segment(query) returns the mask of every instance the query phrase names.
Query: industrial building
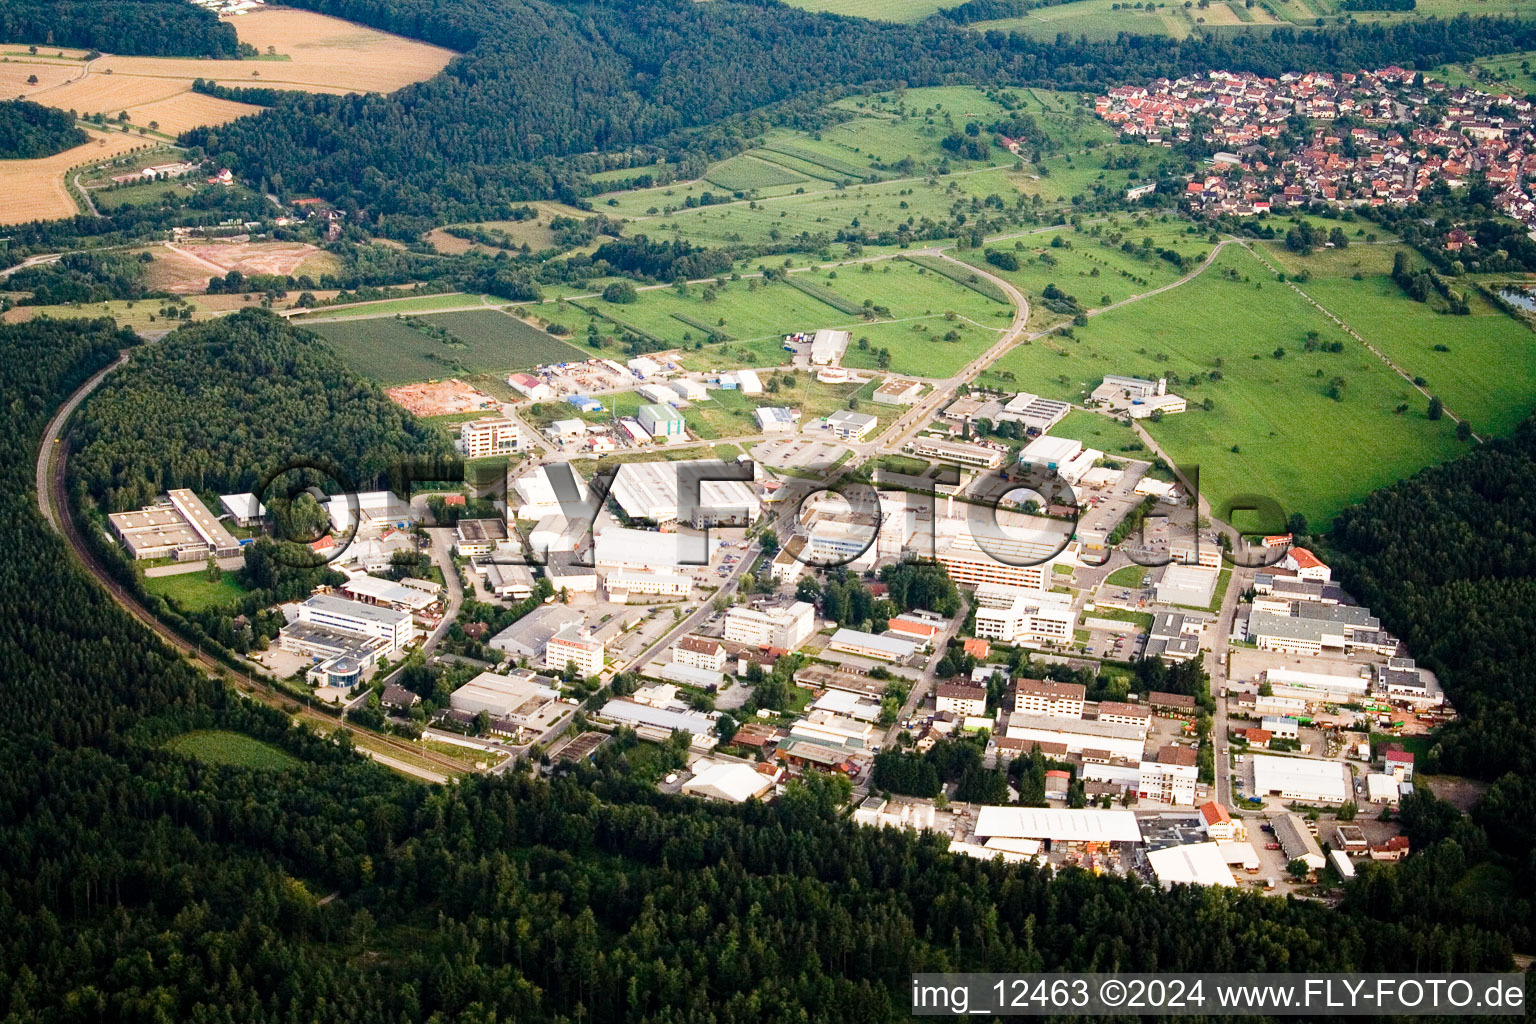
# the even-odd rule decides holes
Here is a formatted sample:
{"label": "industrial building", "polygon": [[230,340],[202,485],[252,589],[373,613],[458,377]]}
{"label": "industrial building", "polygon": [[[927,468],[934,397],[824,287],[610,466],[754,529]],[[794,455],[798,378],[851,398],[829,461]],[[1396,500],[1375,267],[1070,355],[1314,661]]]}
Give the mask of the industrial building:
{"label": "industrial building", "polygon": [[454,690],[449,699],[449,707],[475,716],[483,712],[495,719],[511,720],[512,724],[527,727],[548,727],[564,713],[566,707],[558,703],[559,692],[539,677],[527,672],[504,675],[492,672],[483,672]]}
{"label": "industrial building", "polygon": [[1032,441],[1020,452],[1019,459],[1021,464],[1044,470],[1056,470],[1068,464],[1082,452],[1084,447],[1081,442],[1067,438],[1051,436],[1041,436]]}
{"label": "industrial building", "polygon": [[674,438],[679,439],[686,436],[686,427],[684,417],[673,406],[656,403],[639,406],[637,418],[641,428],[653,437]]}
{"label": "industrial building", "polygon": [[761,504],[750,480],[732,479],[731,467],[714,460],[687,460],[623,464],[619,467],[610,494],[631,520],[649,521],[663,526],[680,522],[697,527],[751,525],[761,515]]}
{"label": "industrial building", "polygon": [[1220,573],[1218,569],[1174,563],[1166,566],[1156,586],[1156,600],[1161,603],[1197,608],[1208,608],[1213,599]]}
{"label": "industrial building", "polygon": [[830,366],[838,364],[852,338],[851,332],[846,330],[822,329],[816,331],[812,338],[809,358],[812,366]]}
{"label": "industrial building", "polygon": [[1005,735],[1011,739],[1023,740],[1026,746],[1033,742],[1063,744],[1068,753],[1081,754],[1085,751],[1095,751],[1139,762],[1144,751],[1147,728],[1094,720],[1075,720],[1043,715],[1020,714],[1016,712],[1008,718]]}
{"label": "industrial building", "polygon": [[667,533],[605,525],[596,536],[593,549],[593,560],[598,568],[605,571],[626,570],[648,571],[654,568],[673,568],[686,565],[705,565],[708,560],[706,540],[702,534]]}
{"label": "industrial building", "polygon": [[1232,887],[1237,885],[1221,847],[1215,841],[1178,845],[1150,851],[1146,855],[1148,863],[1160,885],[1165,889],[1177,884]]}
{"label": "industrial building", "polygon": [[229,557],[240,553],[240,543],[196,495],[190,489],[172,489],[167,494],[167,501],[132,512],[113,513],[108,516],[109,525],[134,559],[172,558],[178,562]]}
{"label": "industrial building", "polygon": [[497,551],[519,550],[520,543],[509,536],[506,525],[501,519],[460,519],[456,526],[456,547],[459,555],[465,557],[485,555]]}
{"label": "industrial building", "polygon": [[1327,605],[1305,602],[1293,605],[1290,614],[1256,610],[1250,614],[1247,627],[1248,635],[1260,649],[1295,654],[1345,653],[1362,651],[1390,656],[1396,654],[1397,640],[1381,630],[1379,620],[1365,608],[1347,605]]}
{"label": "industrial building", "polygon": [[876,389],[872,397],[874,403],[886,405],[906,406],[915,403],[921,395],[923,385],[921,381],[903,377],[889,377]]}
{"label": "industrial building", "polygon": [[267,515],[268,511],[253,493],[244,493],[220,496],[220,504],[236,526],[243,528],[250,528],[259,525]]}
{"label": "industrial building", "polygon": [[[391,527],[403,529],[416,518],[410,504],[389,491],[361,492],[352,496],[341,494],[330,497],[328,509],[333,528],[339,533],[347,533],[355,528],[360,531],[381,530]],[[354,524],[354,510],[357,518]]]}
{"label": "industrial building", "polygon": [[786,407],[765,406],[754,409],[754,416],[761,433],[794,433],[798,428],[798,413]]}
{"label": "industrial building", "polygon": [[616,698],[607,702],[598,713],[603,718],[633,727],[644,736],[648,730],[652,735],[669,735],[674,732],[687,732],[693,737],[696,745],[714,746],[714,729],[718,714],[693,711],[679,711],[653,707],[630,700]]}
{"label": "industrial building", "polygon": [[1269,818],[1275,837],[1288,861],[1300,860],[1312,871],[1320,870],[1327,863],[1318,843],[1299,816],[1293,813],[1274,814]]}
{"label": "industrial building", "polygon": [[742,803],[748,800],[761,798],[774,788],[774,778],[747,765],[733,762],[722,762],[706,766],[694,765],[695,775],[681,786],[681,790],[684,794],[733,803]]}
{"label": "industrial building", "polygon": [[876,416],[847,410],[839,410],[826,417],[826,424],[836,436],[844,440],[861,441],[879,424]]}
{"label": "industrial building", "polygon": [[1352,788],[1347,769],[1337,761],[1258,754],[1253,754],[1254,795],[1259,797],[1272,796],[1309,803],[1342,803],[1349,800]]}
{"label": "industrial building", "polygon": [[508,507],[515,508],[515,519],[536,521],[557,514],[587,512],[589,497],[585,482],[568,463],[562,462],[536,468],[512,480],[513,495],[509,495]]}
{"label": "industrial building", "polygon": [[327,594],[316,594],[296,607],[296,620],[309,625],[353,635],[381,640],[384,644],[383,655],[391,654],[409,644],[414,636],[415,628],[412,616],[409,612],[393,608],[353,601]]}
{"label": "industrial building", "polygon": [[1147,633],[1144,657],[1157,658],[1171,664],[1186,662],[1197,656],[1200,649],[1199,638],[1203,628],[1203,622],[1176,612],[1158,611],[1153,614],[1153,622]]}
{"label": "industrial building", "polygon": [[621,570],[607,576],[605,583],[611,599],[623,604],[632,596],[660,597],[677,600],[689,598],[693,585],[693,579],[686,575],[668,572]]}
{"label": "industrial building", "polygon": [[1043,398],[1032,394],[1020,393],[1007,402],[994,418],[1001,422],[1017,422],[1028,430],[1043,434],[1066,417],[1072,407],[1068,402]]}
{"label": "industrial building", "polygon": [[395,582],[368,575],[353,577],[339,588],[355,601],[396,609],[418,615],[437,604],[440,598],[438,585],[425,580],[411,580],[409,584],[402,582]]}
{"label": "industrial building", "polygon": [[1142,834],[1134,813],[1127,810],[1116,810],[983,806],[978,809],[974,833],[978,838],[1027,839],[1066,844],[1107,843],[1138,844],[1142,842]]}
{"label": "industrial building", "polygon": [[833,635],[827,646],[826,650],[891,662],[904,662],[916,652],[917,645],[909,641],[840,627]]}
{"label": "industrial building", "polygon": [[491,638],[489,646],[506,654],[514,660],[526,659],[533,662],[542,659],[549,640],[562,629],[573,624],[580,624],[584,618],[581,612],[559,603],[553,603],[537,608]]}
{"label": "industrial building", "polygon": [[506,383],[516,391],[535,403],[547,400],[555,396],[552,388],[545,382],[539,378],[526,373],[519,372],[509,375],[506,379]]}

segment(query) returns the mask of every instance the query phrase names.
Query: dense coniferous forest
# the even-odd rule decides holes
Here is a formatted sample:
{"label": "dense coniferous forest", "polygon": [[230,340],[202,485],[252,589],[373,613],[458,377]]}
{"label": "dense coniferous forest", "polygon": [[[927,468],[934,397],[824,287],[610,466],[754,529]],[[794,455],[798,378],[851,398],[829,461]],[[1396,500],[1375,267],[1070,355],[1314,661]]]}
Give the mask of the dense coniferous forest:
{"label": "dense coniferous forest", "polygon": [[0,101],[0,159],[26,159],[48,156],[88,141],[88,135],[76,126],[70,113],[23,100]]}
{"label": "dense coniferous forest", "polygon": [[214,13],[178,0],[8,0],[0,8],[0,40],[137,55],[235,57],[238,39],[233,24],[221,21]]}
{"label": "dense coniferous forest", "polygon": [[449,1],[428,6],[384,0],[301,0],[295,4],[468,51],[435,78],[387,96],[262,95],[277,104],[260,115],[190,132],[186,139],[251,179],[326,196],[348,209],[386,217],[378,225],[401,235],[434,221],[506,216],[517,201],[540,197],[579,198],[580,176],[562,156],[645,146],[680,147],[708,125],[831,90],[963,80],[1070,88],[1097,87],[1218,67],[1274,74],[1299,68],[1352,70],[1389,64],[1426,66],[1536,46],[1536,27],[1499,19],[1463,19],[1177,40],[1126,36],[1098,43],[1063,38],[1051,43],[1016,34],[968,32],[937,18],[911,26],[815,14],[768,2],[649,0],[633,3],[544,0]]}
{"label": "dense coniferous forest", "polygon": [[320,339],[263,310],[246,310],[216,321],[182,328],[136,356],[131,370],[115,374],[89,399],[81,413],[71,465],[74,483],[109,512],[139,507],[173,486],[231,494],[255,489],[266,475],[296,459],[317,459],[340,467],[358,485],[385,475],[398,457],[451,454],[447,440],[391,403],[374,384],[350,371]]}
{"label": "dense coniferous forest", "polygon": [[1401,636],[1421,663],[1437,672],[1462,718],[1444,731],[1432,754],[1430,769],[1470,775],[1495,782],[1478,816],[1498,845],[1524,859],[1536,848],[1531,812],[1536,800],[1536,713],[1531,704],[1532,679],[1536,679],[1536,650],[1531,641],[1532,608],[1536,608],[1536,420],[1527,420],[1511,437],[1486,443],[1454,462],[1431,468],[1377,493],[1336,519],[1331,538],[1344,586],[1381,616],[1384,626]]}
{"label": "dense coniferous forest", "polygon": [[[0,546],[0,665],[11,682],[0,718],[0,1014],[8,1020],[440,1021],[892,1020],[904,1016],[909,972],[922,969],[1339,970],[1507,967],[1510,938],[1464,923],[1460,904],[1420,900],[1420,874],[1369,871],[1351,913],[1235,892],[1189,889],[1166,893],[1130,880],[981,863],[947,854],[941,840],[849,825],[833,811],[836,787],[798,784],[775,806],[720,807],[656,793],[617,752],[550,782],[513,774],[442,788],[408,783],[201,677],[110,604],[35,512],[31,466],[43,423],[67,392],[135,339],[104,321],[0,325],[0,387],[16,399],[0,407],[0,510],[10,543]],[[149,420],[176,368],[195,364],[185,338],[216,354],[226,345],[250,350],[250,365],[324,374],[325,362],[291,355],[308,340],[269,332],[268,317],[243,313],[140,350],[118,389],[144,396]],[[240,730],[302,759],[286,771],[210,766],[165,750],[164,741],[193,727]],[[1418,833],[1454,855],[1456,840],[1476,841],[1432,804],[1414,811]],[[232,431],[227,451],[262,443],[238,421],[213,417],[204,432]]]}

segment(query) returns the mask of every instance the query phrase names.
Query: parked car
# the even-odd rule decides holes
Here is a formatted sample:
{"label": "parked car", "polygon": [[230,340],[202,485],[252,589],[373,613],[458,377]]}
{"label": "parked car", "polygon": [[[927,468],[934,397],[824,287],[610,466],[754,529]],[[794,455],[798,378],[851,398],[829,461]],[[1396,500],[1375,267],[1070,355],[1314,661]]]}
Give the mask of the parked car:
{"label": "parked car", "polygon": [[1277,850],[1281,849],[1281,845],[1277,842],[1270,842],[1266,844],[1266,850]]}

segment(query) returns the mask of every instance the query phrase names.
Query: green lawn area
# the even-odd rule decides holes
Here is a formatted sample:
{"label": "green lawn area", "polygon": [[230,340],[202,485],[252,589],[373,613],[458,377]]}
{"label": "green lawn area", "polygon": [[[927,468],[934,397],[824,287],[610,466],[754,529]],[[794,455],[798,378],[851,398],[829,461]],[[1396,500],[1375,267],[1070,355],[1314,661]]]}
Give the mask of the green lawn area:
{"label": "green lawn area", "polygon": [[[782,337],[787,333],[845,324],[858,319],[783,283],[746,279],[715,286],[712,300],[704,286],[691,285],[682,297],[672,288],[639,290],[636,302],[624,304],[585,299],[581,304],[609,319],[635,327],[669,344],[686,348],[707,338],[705,331],[678,316],[728,334],[735,342],[772,341],[760,354],[778,353],[763,365],[779,365],[788,359],[782,348]],[[612,333],[613,328],[590,314],[573,307],[565,320],[578,338],[586,335],[589,323],[596,319],[601,332]]]}
{"label": "green lawn area", "polygon": [[1104,451],[1109,458],[1130,458],[1148,461],[1153,457],[1130,427],[1125,426],[1121,421],[1096,412],[1074,409],[1063,420],[1048,431],[1049,435],[1077,440],[1086,446]]}
{"label": "green lawn area", "polygon": [[298,759],[274,746],[237,732],[222,730],[196,730],[173,738],[165,744],[166,749],[209,764],[272,770],[283,770],[295,767],[301,763]]}
{"label": "green lawn area", "polygon": [[872,19],[907,23],[919,21],[935,13],[943,4],[935,0],[794,0],[789,5],[806,10],[831,13]]}
{"label": "green lawn area", "polygon": [[[1536,333],[1489,303],[1468,284],[1462,285],[1472,314],[1466,317],[1435,313],[1430,307],[1407,298],[1389,276],[1381,275],[1358,281],[1346,278],[1313,279],[1300,287],[1352,327],[1408,373],[1425,378],[1428,388],[1458,415],[1467,417],[1480,435],[1507,435],[1536,408]],[[1449,351],[1436,351],[1435,345],[1442,345]]]}
{"label": "green lawn area", "polygon": [[[1190,399],[1191,411],[1148,426],[1150,432],[1181,465],[1199,465],[1202,491],[1218,509],[1225,498],[1254,493],[1272,496],[1288,512],[1304,512],[1315,525],[1327,524],[1340,509],[1376,489],[1462,451],[1448,421],[1430,422],[1424,414],[1427,401],[1357,343],[1338,354],[1301,351],[1307,332],[1315,329],[1326,340],[1348,337],[1288,287],[1280,285],[1249,252],[1230,246],[1204,274],[1179,288],[1096,317],[1072,339],[1058,338],[1015,348],[979,379],[981,385],[1015,388],[1079,402],[1106,373],[1169,378],[1172,389]],[[1336,402],[1325,393],[1332,377],[1344,379],[1344,399]],[[1208,396],[1214,404],[1210,413],[1197,406]],[[1276,347],[1286,350],[1282,360],[1271,357]],[[1409,410],[1399,416],[1394,409],[1406,401]],[[1208,380],[1212,369],[1223,374],[1219,381]],[[1229,269],[1239,280],[1225,279]]]}
{"label": "green lawn area", "polygon": [[[991,243],[980,251],[956,253],[957,258],[1006,279],[1026,293],[1031,302],[1030,327],[1045,327],[1071,318],[1046,308],[1040,297],[1050,284],[1076,299],[1082,307],[1095,310],[1175,281],[1182,273],[1176,265],[1156,255],[1155,248],[1170,249],[1193,261],[1204,256],[1211,248],[1204,235],[1185,234],[1181,223],[1175,232],[1163,224],[1144,228],[1127,227],[1095,237],[1088,232],[1075,233],[1068,228],[1023,239]],[[1001,250],[1014,256],[1020,263],[1018,271],[1003,270],[986,261],[985,248]],[[1131,241],[1137,254],[1125,253],[1120,246]],[[1141,248],[1145,237],[1154,240],[1151,250]],[[1059,237],[1061,246],[1051,245]]]}
{"label": "green lawn area", "polygon": [[243,599],[248,592],[237,583],[237,574],[232,571],[224,571],[217,582],[209,581],[204,572],[200,570],[176,575],[146,577],[144,581],[146,591],[166,598],[187,612],[197,612],[212,608],[233,606]]}
{"label": "green lawn area", "polygon": [[1141,587],[1141,582],[1148,571],[1145,567],[1138,565],[1129,565],[1116,570],[1109,574],[1105,581],[1105,586],[1125,589]]}
{"label": "green lawn area", "polygon": [[[1536,75],[1531,71],[1536,55],[1532,50],[1486,57],[1467,63],[1444,65],[1428,73],[1428,77],[1437,78],[1454,86],[1465,86],[1495,93],[1508,91],[1517,97],[1536,93]],[[1536,11],[1536,3],[1528,2],[1520,6],[1527,15]]]}
{"label": "green lawn area", "polygon": [[444,339],[414,328],[408,321],[389,316],[365,319],[304,324],[327,340],[350,366],[386,386],[447,376],[467,377],[487,373],[500,374],[550,362],[587,359],[587,353],[504,312],[488,309],[461,312],[430,314],[417,317],[422,322],[449,333]]}
{"label": "green lawn area", "polygon": [[1136,612],[1118,608],[1096,608],[1092,611],[1083,613],[1085,618],[1100,618],[1115,621],[1122,621],[1132,623],[1142,630],[1146,630],[1151,627],[1153,620],[1153,614],[1144,612]]}

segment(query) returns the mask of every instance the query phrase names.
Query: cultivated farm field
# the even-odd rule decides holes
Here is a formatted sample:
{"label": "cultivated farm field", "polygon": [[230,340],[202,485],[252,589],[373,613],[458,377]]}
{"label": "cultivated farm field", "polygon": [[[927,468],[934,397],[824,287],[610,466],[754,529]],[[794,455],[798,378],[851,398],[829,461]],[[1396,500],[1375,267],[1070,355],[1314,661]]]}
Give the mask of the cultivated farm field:
{"label": "cultivated farm field", "polygon": [[807,10],[904,23],[917,22],[933,14],[941,7],[948,5],[948,1],[932,0],[793,0],[791,6]]}
{"label": "cultivated farm field", "polygon": [[449,376],[468,377],[483,374],[501,374],[555,361],[588,359],[587,353],[505,313],[488,310],[426,315],[419,318],[423,323],[451,332],[447,341],[412,327],[408,320],[391,317],[329,321],[302,324],[327,340],[355,370],[386,386]]}
{"label": "cultivated farm field", "polygon": [[[1078,401],[1107,373],[1169,378],[1170,389],[1188,398],[1191,411],[1146,424],[1150,433],[1180,465],[1199,465],[1202,492],[1216,505],[1237,494],[1266,494],[1321,526],[1349,503],[1428,464],[1442,461],[1463,450],[1448,420],[1428,421],[1425,398],[1273,275],[1248,251],[1229,245],[1203,274],[1182,286],[1096,317],[1072,339],[1055,336],[1017,347],[986,372],[980,382]],[[1322,341],[1344,341],[1342,353],[1303,352],[1308,331],[1317,331]],[[1335,377],[1340,380],[1341,401],[1326,394]],[[1214,408],[1208,413],[1198,406],[1209,396]]]}

